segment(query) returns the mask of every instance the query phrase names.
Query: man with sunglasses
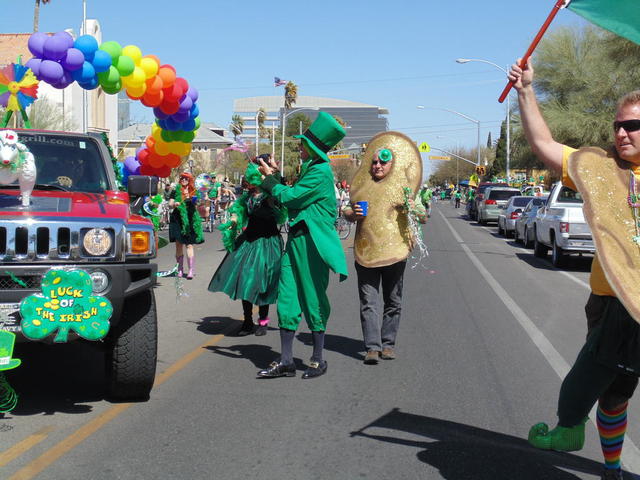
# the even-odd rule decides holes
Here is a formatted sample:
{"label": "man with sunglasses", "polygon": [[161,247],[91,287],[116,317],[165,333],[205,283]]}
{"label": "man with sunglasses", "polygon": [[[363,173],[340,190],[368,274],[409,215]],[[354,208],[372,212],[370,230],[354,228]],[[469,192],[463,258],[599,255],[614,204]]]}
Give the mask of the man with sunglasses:
{"label": "man with sunglasses", "polygon": [[531,63],[521,70],[519,60],[511,68],[508,76],[517,91],[523,129],[533,151],[549,168],[562,173],[563,184],[581,193],[584,198],[584,212],[593,233],[596,251],[592,265],[590,283],[592,291],[585,309],[588,327],[587,341],[562,384],[558,405],[558,425],[551,431],[545,423],[534,424],[529,433],[529,442],[537,448],[564,451],[580,450],[584,443],[584,425],[594,404],[598,402],[597,425],[605,461],[602,479],[622,479],[620,456],[627,423],[627,405],[637,386],[640,373],[640,336],[637,282],[629,281],[640,263],[640,196],[636,192],[636,183],[640,182],[640,91],[630,92],[619,101],[613,124],[614,145],[607,151],[592,146],[576,150],[555,141],[539,109],[532,84],[533,70]]}
{"label": "man with sunglasses", "polygon": [[[343,209],[344,216],[347,220],[358,223],[354,245],[360,307],[360,317],[366,351],[364,365],[378,365],[379,359],[391,360],[396,358],[395,346],[401,315],[403,283],[403,278],[408,256],[413,246],[411,236],[406,233],[409,212],[401,198],[394,194],[394,190],[402,188],[397,183],[404,173],[401,169],[396,172],[396,180],[390,177],[398,161],[399,152],[403,152],[405,163],[420,163],[419,153],[412,142],[397,132],[386,132],[375,137],[369,143],[370,148],[376,147],[369,168],[370,177],[353,197],[366,199],[370,208],[366,215],[358,201]],[[381,323],[377,309],[380,285],[382,286],[383,311]],[[420,224],[426,222],[426,213],[420,204],[420,211],[415,213]],[[416,211],[416,203],[410,198],[407,202],[410,209]],[[412,149],[397,146],[401,140],[411,145]],[[389,188],[383,193],[384,183],[389,183]],[[386,146],[392,144],[396,147],[397,152]],[[367,168],[363,162],[361,169]]]}

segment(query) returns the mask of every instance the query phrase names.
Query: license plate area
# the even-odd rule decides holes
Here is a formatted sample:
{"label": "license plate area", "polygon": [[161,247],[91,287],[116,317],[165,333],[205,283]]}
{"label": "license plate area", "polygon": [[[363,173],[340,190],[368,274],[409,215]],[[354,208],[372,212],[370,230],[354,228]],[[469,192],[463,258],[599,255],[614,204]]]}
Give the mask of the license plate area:
{"label": "license plate area", "polygon": [[20,303],[0,303],[0,330],[12,332],[17,333],[21,331],[20,322],[21,324],[21,319],[19,311],[20,309]]}

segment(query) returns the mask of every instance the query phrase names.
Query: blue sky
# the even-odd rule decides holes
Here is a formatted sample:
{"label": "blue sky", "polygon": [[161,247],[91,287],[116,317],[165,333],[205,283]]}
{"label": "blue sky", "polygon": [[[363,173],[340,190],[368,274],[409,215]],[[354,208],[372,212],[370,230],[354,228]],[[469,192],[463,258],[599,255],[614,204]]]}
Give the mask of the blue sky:
{"label": "blue sky", "polygon": [[[144,54],[154,54],[176,67],[179,75],[184,77],[200,91],[199,103],[202,119],[226,126],[231,118],[234,97],[283,94],[282,88],[273,88],[273,76],[295,81],[299,86],[299,94],[341,98],[389,108],[389,127],[435,147],[476,146],[476,123],[443,111],[415,108],[420,105],[454,110],[481,121],[481,136],[483,145],[490,130],[496,139],[506,108],[496,101],[506,82],[504,74],[494,67],[481,63],[457,64],[454,59],[462,57],[487,59],[505,68],[524,52],[553,6],[554,0],[452,0],[445,2],[432,0],[360,1],[353,0],[295,1],[235,1],[187,0],[180,2],[140,0],[87,0],[87,17],[100,20],[105,40],[140,46]],[[54,0],[41,7],[40,30],[54,32],[70,28],[77,31],[82,19],[82,0]],[[11,15],[0,15],[0,32],[30,32],[33,26],[33,0],[10,1]],[[567,10],[562,10],[551,29],[564,25],[584,25],[584,20]],[[151,120],[151,112],[143,107],[133,114]]]}

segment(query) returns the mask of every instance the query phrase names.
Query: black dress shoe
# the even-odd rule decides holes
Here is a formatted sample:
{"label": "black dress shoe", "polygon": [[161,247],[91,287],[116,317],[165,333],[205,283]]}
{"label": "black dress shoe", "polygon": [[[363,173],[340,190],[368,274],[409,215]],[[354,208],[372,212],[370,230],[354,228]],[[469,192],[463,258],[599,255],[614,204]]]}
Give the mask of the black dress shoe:
{"label": "black dress shoe", "polygon": [[320,362],[313,361],[309,363],[309,368],[306,369],[302,376],[303,379],[307,379],[314,378],[318,377],[326,373],[328,365],[326,361]]}
{"label": "black dress shoe", "polygon": [[255,336],[262,336],[266,335],[268,330],[268,326],[266,325],[260,325],[256,328],[255,332]]}
{"label": "black dress shoe", "polygon": [[257,374],[258,378],[267,378],[290,377],[294,377],[296,374],[296,369],[295,364],[290,364],[288,365],[281,362],[272,362],[268,368],[260,371]]}
{"label": "black dress shoe", "polygon": [[239,337],[251,335],[253,332],[253,327],[247,329],[243,327],[235,334]]}

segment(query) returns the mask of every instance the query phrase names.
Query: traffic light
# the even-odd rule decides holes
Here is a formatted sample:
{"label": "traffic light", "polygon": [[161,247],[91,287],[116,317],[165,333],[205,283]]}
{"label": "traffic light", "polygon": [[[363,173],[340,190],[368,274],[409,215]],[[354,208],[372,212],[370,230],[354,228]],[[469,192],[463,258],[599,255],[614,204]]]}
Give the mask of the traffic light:
{"label": "traffic light", "polygon": [[486,168],[483,166],[476,166],[475,170],[476,174],[480,176],[484,176],[486,173]]}

